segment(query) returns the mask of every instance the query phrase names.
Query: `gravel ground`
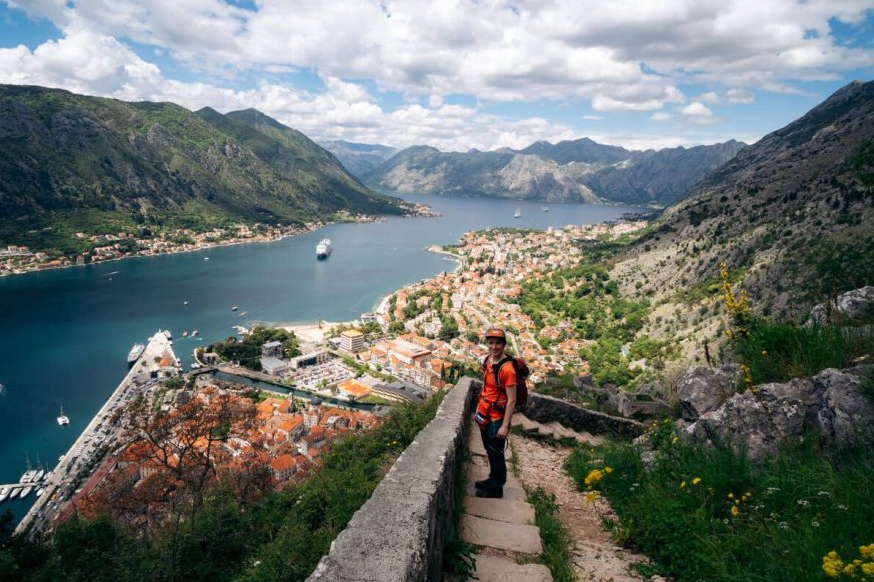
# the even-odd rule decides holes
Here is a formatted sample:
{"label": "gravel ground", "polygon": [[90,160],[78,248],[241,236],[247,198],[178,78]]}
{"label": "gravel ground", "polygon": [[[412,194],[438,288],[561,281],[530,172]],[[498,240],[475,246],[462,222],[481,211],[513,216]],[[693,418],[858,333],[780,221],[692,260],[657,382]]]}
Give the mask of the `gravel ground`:
{"label": "gravel ground", "polygon": [[539,486],[547,492],[556,496],[556,502],[559,507],[559,518],[568,530],[574,542],[573,555],[575,575],[579,581],[606,582],[638,582],[644,580],[659,581],[664,579],[660,577],[644,578],[628,567],[635,562],[648,562],[646,557],[620,547],[611,542],[609,534],[602,528],[602,519],[617,519],[606,500],[600,499],[588,504],[564,469],[564,461],[571,452],[570,448],[554,446],[540,441],[514,436],[510,440],[518,459],[517,474],[527,489],[532,490]]}

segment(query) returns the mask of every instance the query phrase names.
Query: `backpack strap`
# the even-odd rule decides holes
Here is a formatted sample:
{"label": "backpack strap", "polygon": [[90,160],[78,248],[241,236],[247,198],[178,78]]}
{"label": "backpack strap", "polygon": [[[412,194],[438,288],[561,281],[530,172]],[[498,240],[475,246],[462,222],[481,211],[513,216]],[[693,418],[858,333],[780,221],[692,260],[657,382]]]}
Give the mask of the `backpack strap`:
{"label": "backpack strap", "polygon": [[506,354],[504,358],[496,364],[492,365],[495,382],[495,384],[499,391],[503,392],[504,396],[507,397],[506,389],[501,385],[499,378],[499,371],[506,363],[515,361],[513,357]]}

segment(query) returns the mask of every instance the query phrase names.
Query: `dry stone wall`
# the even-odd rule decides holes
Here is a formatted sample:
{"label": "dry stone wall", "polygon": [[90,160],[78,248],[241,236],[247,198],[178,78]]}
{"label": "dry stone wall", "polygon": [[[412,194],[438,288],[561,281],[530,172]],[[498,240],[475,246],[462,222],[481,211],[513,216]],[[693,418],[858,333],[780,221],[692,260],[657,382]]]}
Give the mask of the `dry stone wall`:
{"label": "dry stone wall", "polygon": [[306,582],[420,582],[441,580],[443,543],[447,533],[453,524],[454,485],[463,459],[473,405],[479,390],[479,382],[470,378],[463,378],[446,396],[433,419],[402,454],[368,500],[354,515],[347,526],[332,544],[329,554],[323,557]]}

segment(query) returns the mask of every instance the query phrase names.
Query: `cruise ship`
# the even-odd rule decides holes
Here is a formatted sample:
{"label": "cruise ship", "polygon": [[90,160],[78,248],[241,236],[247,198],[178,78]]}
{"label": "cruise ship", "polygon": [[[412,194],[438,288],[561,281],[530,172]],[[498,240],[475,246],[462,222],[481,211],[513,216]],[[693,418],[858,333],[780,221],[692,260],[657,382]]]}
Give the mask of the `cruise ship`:
{"label": "cruise ship", "polygon": [[145,349],[145,344],[135,343],[131,349],[128,355],[127,360],[129,366],[132,366],[142,354]]}
{"label": "cruise ship", "polygon": [[319,242],[316,248],[316,253],[317,259],[324,259],[331,255],[332,249],[332,244],[330,239],[325,238]]}

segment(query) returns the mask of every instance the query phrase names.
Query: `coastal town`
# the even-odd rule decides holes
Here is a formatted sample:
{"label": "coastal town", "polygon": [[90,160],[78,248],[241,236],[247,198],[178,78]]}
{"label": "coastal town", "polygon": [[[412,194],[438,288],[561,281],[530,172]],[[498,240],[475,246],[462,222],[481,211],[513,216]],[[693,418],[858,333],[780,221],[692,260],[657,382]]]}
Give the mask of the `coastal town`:
{"label": "coastal town", "polygon": [[[228,482],[239,497],[258,496],[304,479],[322,463],[322,453],[332,440],[372,428],[391,405],[422,402],[432,393],[450,388],[461,375],[477,371],[487,353],[480,339],[483,330],[494,325],[509,330],[512,351],[528,362],[533,386],[551,375],[585,373],[589,367],[580,354],[587,341],[578,337],[570,321],[534,322],[516,302],[524,282],[543,278],[551,272],[577,264],[581,258],[581,241],[612,240],[646,227],[646,221],[619,221],[609,224],[574,226],[543,231],[496,229],[464,234],[457,245],[428,249],[455,257],[457,269],[410,285],[384,298],[376,310],[344,324],[324,322],[273,329],[239,327],[237,337],[193,351],[191,371],[183,373],[168,331],[155,334],[125,380],[43,485],[43,493],[19,526],[19,531],[43,532],[76,512],[90,518],[109,508],[115,518],[141,528],[160,523],[170,501],[166,494],[157,502],[157,491],[191,490],[192,483]],[[246,352],[253,357],[228,356]]]}

